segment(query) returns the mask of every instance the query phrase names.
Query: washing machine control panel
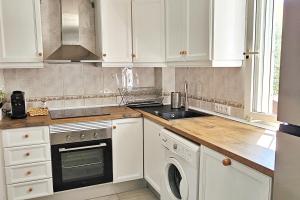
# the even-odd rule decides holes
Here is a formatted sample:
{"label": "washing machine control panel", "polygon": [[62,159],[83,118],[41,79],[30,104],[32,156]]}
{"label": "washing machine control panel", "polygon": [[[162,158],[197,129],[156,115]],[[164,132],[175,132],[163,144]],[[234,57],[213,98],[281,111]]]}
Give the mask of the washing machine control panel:
{"label": "washing machine control panel", "polygon": [[192,162],[195,156],[195,154],[189,147],[182,143],[176,140],[174,140],[174,138],[169,137],[166,135],[161,135],[161,137],[162,145],[166,147],[167,149],[175,154],[176,154],[182,158],[189,162]]}

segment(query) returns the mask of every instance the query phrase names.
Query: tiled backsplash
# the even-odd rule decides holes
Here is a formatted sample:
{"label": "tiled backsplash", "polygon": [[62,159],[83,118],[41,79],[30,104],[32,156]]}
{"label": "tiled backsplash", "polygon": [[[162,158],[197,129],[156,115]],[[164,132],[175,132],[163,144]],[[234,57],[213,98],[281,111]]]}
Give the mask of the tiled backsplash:
{"label": "tiled backsplash", "polygon": [[184,85],[184,81],[188,81],[189,89],[190,105],[193,106],[213,111],[214,109],[214,103],[219,103],[231,106],[232,114],[233,116],[243,118],[244,104],[244,91],[243,72],[243,68],[176,68],[176,90],[183,92]]}
{"label": "tiled backsplash", "polygon": [[[39,106],[40,102],[43,98],[47,98],[47,103],[50,108],[85,106],[101,105],[114,104],[119,103],[118,88],[122,86],[122,68],[104,68],[96,67],[92,64],[72,63],[74,64],[45,64],[45,67],[40,69],[10,69],[4,70],[5,91],[9,94],[15,90],[20,90],[24,91],[29,102],[34,106]],[[144,87],[155,87],[155,70],[159,70],[154,68],[133,68],[133,86]]]}

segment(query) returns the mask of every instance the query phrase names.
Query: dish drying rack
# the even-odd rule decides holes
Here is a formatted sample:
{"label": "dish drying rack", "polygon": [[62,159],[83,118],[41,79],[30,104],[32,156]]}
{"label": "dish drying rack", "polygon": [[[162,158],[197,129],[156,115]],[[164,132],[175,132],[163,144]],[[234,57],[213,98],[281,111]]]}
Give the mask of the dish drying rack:
{"label": "dish drying rack", "polygon": [[118,88],[121,98],[120,105],[125,105],[129,107],[139,108],[140,107],[146,107],[161,106],[163,102],[164,96],[163,98],[161,89],[158,89],[154,87],[131,87],[129,88]]}

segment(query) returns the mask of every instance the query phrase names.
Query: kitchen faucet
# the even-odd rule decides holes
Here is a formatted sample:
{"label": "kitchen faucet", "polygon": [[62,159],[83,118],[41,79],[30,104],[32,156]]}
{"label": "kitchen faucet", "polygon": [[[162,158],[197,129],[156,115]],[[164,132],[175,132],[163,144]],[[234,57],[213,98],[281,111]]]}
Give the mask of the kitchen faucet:
{"label": "kitchen faucet", "polygon": [[189,109],[188,94],[188,83],[189,82],[185,81],[184,86],[185,100],[185,105],[184,103],[185,109],[185,111],[188,111]]}

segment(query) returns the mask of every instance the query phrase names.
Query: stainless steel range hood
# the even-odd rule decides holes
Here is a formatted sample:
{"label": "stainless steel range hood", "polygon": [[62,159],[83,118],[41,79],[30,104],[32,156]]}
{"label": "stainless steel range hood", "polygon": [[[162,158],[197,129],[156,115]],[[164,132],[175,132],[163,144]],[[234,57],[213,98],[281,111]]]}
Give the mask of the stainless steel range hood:
{"label": "stainless steel range hood", "polygon": [[[80,13],[80,6],[84,6],[83,5],[88,2],[91,7],[93,5],[91,0],[60,0],[61,4],[61,46],[56,50],[49,56],[47,57],[46,61],[51,62],[100,62],[100,57],[80,44],[80,20],[81,14],[87,14],[85,13]],[[90,22],[85,22],[85,24],[91,25]]]}

